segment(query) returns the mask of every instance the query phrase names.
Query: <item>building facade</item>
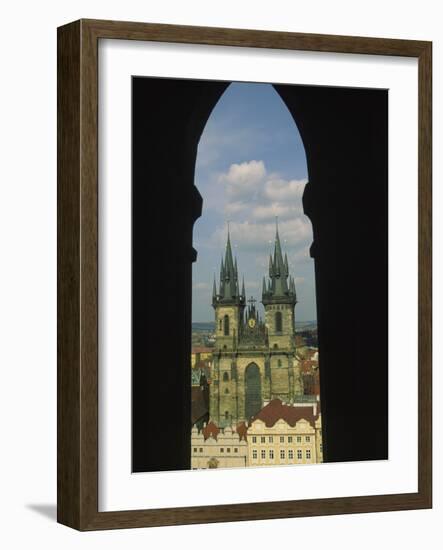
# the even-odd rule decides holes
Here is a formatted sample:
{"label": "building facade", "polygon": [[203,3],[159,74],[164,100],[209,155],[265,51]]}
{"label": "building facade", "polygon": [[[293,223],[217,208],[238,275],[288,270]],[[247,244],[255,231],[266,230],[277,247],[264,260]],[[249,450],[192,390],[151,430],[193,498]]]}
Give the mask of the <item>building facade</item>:
{"label": "building facade", "polygon": [[262,466],[323,463],[323,456],[321,422],[321,415],[316,405],[308,406],[290,406],[283,404],[280,400],[275,399],[265,406],[252,421],[248,428],[248,466]]}
{"label": "building facade", "polygon": [[248,420],[262,409],[264,403],[276,398],[286,402],[296,401],[303,393],[303,381],[300,369],[301,358],[296,354],[295,335],[295,315],[296,295],[294,278],[289,274],[287,255],[283,256],[277,227],[274,251],[269,260],[269,279],[263,278],[262,301],[265,312],[263,320],[256,308],[254,299],[246,300],[244,280],[240,291],[237,263],[233,258],[229,234],[224,258],[221,262],[220,277],[218,288],[214,279],[212,302],[215,313],[215,341],[211,370],[210,401],[210,417],[219,427],[227,426]]}
{"label": "building facade", "polygon": [[235,468],[248,466],[248,449],[246,437],[246,426],[242,424],[233,427],[228,426],[223,429],[219,429],[213,422],[210,422],[200,430],[194,425],[191,435],[191,469],[198,469],[221,468]]}

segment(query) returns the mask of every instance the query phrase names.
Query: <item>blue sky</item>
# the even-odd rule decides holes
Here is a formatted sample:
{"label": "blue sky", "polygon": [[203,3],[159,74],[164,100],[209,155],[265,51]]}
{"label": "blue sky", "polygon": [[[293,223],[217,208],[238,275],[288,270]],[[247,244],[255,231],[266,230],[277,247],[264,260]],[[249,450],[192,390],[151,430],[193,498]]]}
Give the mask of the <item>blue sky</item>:
{"label": "blue sky", "polygon": [[225,250],[228,220],[234,253],[238,259],[239,276],[244,275],[247,297],[253,296],[260,301],[262,277],[267,274],[269,253],[273,249],[276,215],[279,222],[279,230],[283,251],[287,252],[291,274],[295,277],[298,302],[296,309],[296,321],[316,320],[314,273],[313,261],[309,256],[309,247],[312,242],[312,225],[302,211],[302,194],[308,176],[304,148],[297,128],[288,110],[272,86],[268,84],[233,83],[226,90],[212,112],[200,140],[196,164],[195,183],[203,198],[203,213],[194,226],[193,242],[199,256],[193,267],[193,322],[212,321],[214,314],[211,303],[213,277],[219,274],[221,257]]}

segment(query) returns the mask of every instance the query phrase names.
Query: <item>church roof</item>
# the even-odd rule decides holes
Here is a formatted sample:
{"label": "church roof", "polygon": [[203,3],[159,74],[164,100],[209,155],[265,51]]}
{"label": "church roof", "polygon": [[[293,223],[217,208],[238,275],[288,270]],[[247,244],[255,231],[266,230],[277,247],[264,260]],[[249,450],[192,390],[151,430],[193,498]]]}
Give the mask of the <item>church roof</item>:
{"label": "church roof", "polygon": [[314,416],[312,406],[296,406],[284,405],[280,399],[273,399],[270,403],[261,409],[250,421],[253,422],[258,419],[264,422],[267,427],[273,427],[278,420],[282,419],[288,423],[293,428],[297,422],[303,419],[309,422],[313,427],[318,416]]}
{"label": "church roof", "polygon": [[204,394],[200,386],[193,386],[191,389],[191,422],[193,426],[198,420],[203,418],[209,412],[208,405],[206,402]]}

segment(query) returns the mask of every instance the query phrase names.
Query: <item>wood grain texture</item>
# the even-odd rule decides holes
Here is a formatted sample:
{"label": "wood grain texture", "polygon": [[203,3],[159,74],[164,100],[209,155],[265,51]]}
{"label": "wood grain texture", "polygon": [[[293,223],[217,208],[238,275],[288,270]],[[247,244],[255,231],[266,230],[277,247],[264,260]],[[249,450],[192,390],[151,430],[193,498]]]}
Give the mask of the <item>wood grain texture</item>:
{"label": "wood grain texture", "polygon": [[57,509],[58,521],[74,527],[79,525],[79,512],[81,504],[80,473],[80,418],[82,402],[80,396],[80,288],[80,219],[79,188],[80,174],[80,23],[76,22],[58,31],[58,160],[57,171],[58,185],[57,208],[57,242],[58,264],[57,278],[58,308],[57,330],[58,334],[57,399],[58,414],[57,433],[57,500]]}
{"label": "wood grain texture", "polygon": [[[88,530],[247,520],[427,508],[432,506],[431,331],[431,203],[431,150],[432,142],[431,119],[431,42],[274,32],[255,30],[223,29],[109,21],[82,20],[58,28],[58,522],[80,530]],[[327,52],[417,57],[419,61],[419,355],[419,488],[418,493],[325,499],[111,512],[98,512],[98,305],[97,284],[98,218],[97,214],[98,194],[97,168],[98,154],[97,102],[98,42],[100,38],[156,41]]]}
{"label": "wood grain texture", "polygon": [[419,460],[419,492],[427,501],[432,508],[432,44],[428,43],[419,57],[419,99],[418,188],[419,245],[418,256],[419,261],[418,324],[419,335],[418,342],[418,394]]}

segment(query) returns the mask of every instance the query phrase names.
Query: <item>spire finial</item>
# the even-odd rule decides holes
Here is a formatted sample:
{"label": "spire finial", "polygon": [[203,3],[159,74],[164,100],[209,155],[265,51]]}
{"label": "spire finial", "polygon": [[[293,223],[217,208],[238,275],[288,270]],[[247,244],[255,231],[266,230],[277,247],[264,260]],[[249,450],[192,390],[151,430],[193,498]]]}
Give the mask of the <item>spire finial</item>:
{"label": "spire finial", "polygon": [[214,272],[213,281],[213,299],[215,299],[217,294],[216,289],[216,279],[215,274]]}
{"label": "spire finial", "polygon": [[278,238],[278,216],[275,216],[276,230],[276,238]]}

